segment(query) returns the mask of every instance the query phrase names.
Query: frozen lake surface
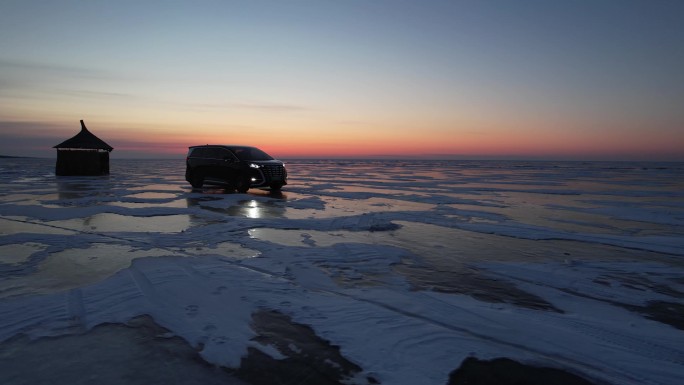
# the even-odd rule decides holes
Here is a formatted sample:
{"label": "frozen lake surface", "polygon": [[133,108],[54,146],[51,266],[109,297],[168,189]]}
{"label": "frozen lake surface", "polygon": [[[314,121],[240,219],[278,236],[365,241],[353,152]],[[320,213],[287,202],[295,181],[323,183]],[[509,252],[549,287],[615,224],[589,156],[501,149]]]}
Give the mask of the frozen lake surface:
{"label": "frozen lake surface", "polygon": [[623,163],[451,161],[287,161],[290,183],[280,194],[254,189],[243,195],[216,188],[193,189],[184,181],[184,160],[111,160],[111,175],[104,177],[55,177],[53,159],[0,159],[0,384],[69,383],[188,383],[261,384],[281,375],[293,384],[324,383],[311,376],[322,375],[332,383],[412,385],[449,383],[449,375],[467,359],[508,358],[524,364],[560,369],[597,384],[681,384],[684,370],[684,163]]}

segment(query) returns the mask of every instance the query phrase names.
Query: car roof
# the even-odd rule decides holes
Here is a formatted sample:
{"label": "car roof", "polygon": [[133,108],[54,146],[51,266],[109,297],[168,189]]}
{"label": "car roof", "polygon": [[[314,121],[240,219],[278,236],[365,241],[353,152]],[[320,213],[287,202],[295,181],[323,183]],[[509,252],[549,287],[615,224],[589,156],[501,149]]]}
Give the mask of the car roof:
{"label": "car roof", "polygon": [[187,148],[204,147],[255,147],[253,146],[246,146],[242,144],[200,144],[202,145],[194,146],[190,146]]}
{"label": "car roof", "polygon": [[192,148],[211,147],[216,147],[235,148],[257,148],[253,146],[241,145],[210,145],[208,144],[206,145],[189,146],[188,148]]}

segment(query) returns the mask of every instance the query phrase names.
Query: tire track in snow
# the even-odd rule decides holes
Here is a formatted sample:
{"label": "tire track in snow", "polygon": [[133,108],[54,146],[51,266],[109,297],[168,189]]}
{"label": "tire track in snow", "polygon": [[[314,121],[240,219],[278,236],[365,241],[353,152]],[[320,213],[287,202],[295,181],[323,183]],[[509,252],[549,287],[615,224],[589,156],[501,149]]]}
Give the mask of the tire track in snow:
{"label": "tire track in snow", "polygon": [[[679,365],[684,366],[684,350],[682,350],[660,344],[655,343],[649,340],[635,337],[626,333],[619,333],[607,328],[597,325],[543,313],[539,317],[545,318],[551,320],[555,323],[561,323],[578,332],[583,333],[638,354],[652,359],[670,362]],[[542,282],[537,282],[527,279],[498,272],[487,270],[487,273],[505,278],[512,281],[520,281],[531,285],[543,287],[547,289],[556,290],[567,293],[571,295],[615,306],[614,302],[563,288],[556,287]]]}
{"label": "tire track in snow", "polygon": [[485,341],[495,344],[507,346],[516,349],[542,357],[558,363],[563,363],[566,367],[581,368],[602,378],[608,376],[612,377],[610,382],[621,383],[626,377],[636,384],[642,384],[647,383],[644,378],[638,377],[632,373],[628,373],[603,366],[593,365],[587,362],[581,361],[568,357],[555,354],[537,349],[511,341],[507,341],[466,328],[454,325],[413,312],[407,311],[389,304],[375,300],[330,290],[322,290],[327,293],[349,298],[361,302],[368,303],[403,316],[425,322],[451,331],[461,333]]}
{"label": "tire track in snow", "polygon": [[640,339],[626,334],[620,333],[601,327],[583,322],[570,320],[561,320],[568,324],[574,325],[576,330],[611,344],[645,356],[652,359],[670,362],[684,367],[684,351],[654,343],[644,339]]}

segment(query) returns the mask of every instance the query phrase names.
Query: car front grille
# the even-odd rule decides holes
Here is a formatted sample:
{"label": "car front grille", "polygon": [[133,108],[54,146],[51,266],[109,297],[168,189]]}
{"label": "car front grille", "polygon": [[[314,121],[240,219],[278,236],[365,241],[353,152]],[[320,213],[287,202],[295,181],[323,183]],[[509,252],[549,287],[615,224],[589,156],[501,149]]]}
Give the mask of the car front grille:
{"label": "car front grille", "polygon": [[284,180],[286,175],[284,167],[279,165],[266,165],[262,166],[261,170],[266,178],[269,180]]}

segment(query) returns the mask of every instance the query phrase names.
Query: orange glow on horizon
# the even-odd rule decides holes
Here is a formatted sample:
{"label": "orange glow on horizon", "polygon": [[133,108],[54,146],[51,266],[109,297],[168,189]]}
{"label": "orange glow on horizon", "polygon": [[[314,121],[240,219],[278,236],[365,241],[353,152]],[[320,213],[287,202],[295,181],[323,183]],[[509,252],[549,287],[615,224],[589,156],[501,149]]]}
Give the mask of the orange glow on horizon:
{"label": "orange glow on horizon", "polygon": [[390,140],[379,142],[349,137],[339,141],[325,140],[317,137],[305,138],[293,137],[286,140],[279,138],[234,137],[203,135],[191,138],[185,135],[172,135],[156,140],[152,138],[141,138],[137,141],[122,137],[109,141],[115,148],[115,152],[155,153],[163,157],[175,156],[184,157],[189,146],[205,144],[236,144],[256,146],[277,158],[362,158],[382,156],[391,157],[491,157],[576,158],[583,157],[589,159],[593,158],[626,157],[635,156],[648,158],[666,154],[676,155],[681,147],[679,143],[666,143],[631,140],[624,138],[613,139],[609,145],[605,145],[608,139],[601,138],[590,140],[580,138],[564,137],[551,138],[547,135],[538,135],[532,138],[520,135],[514,136],[499,136],[494,140],[465,135],[461,139],[448,137],[443,140],[416,139]]}
{"label": "orange glow on horizon", "polygon": [[[141,157],[184,158],[189,146],[208,144],[233,144],[257,146],[277,158],[363,158],[384,157],[407,158],[505,158],[509,157],[543,159],[636,159],[679,158],[684,143],[665,136],[643,136],[636,130],[607,130],[597,127],[575,129],[582,126],[576,122],[547,122],[519,121],[500,124],[490,121],[464,121],[451,125],[447,122],[434,122],[420,125],[407,122],[374,122],[368,126],[357,123],[316,127],[311,122],[291,128],[285,124],[259,127],[244,124],[222,125],[177,122],[172,125],[106,122],[85,118],[89,130],[114,147],[113,157]],[[63,138],[77,133],[78,126],[70,122],[52,130],[50,135]]]}

